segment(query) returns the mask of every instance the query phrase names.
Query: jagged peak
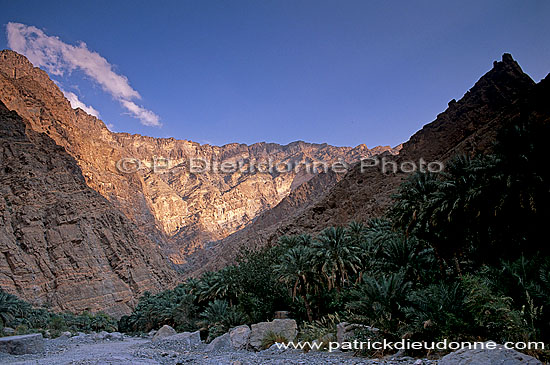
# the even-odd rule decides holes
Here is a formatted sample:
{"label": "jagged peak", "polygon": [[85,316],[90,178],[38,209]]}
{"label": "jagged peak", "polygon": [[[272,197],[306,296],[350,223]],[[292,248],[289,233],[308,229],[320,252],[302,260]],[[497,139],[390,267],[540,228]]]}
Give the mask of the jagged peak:
{"label": "jagged peak", "polygon": [[9,76],[14,78],[23,76],[28,75],[32,75],[33,72],[43,72],[45,75],[45,72],[34,66],[27,57],[12,50],[7,49],[0,51],[0,70],[7,74]]}

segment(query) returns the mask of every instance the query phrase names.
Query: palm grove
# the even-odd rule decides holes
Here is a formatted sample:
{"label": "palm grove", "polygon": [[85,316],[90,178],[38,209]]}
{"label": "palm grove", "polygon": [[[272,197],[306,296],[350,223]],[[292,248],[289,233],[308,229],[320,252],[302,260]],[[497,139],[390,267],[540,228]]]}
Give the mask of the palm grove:
{"label": "palm grove", "polygon": [[[120,318],[118,329],[125,332],[146,332],[168,323],[179,331],[202,329],[210,340],[237,325],[270,320],[276,310],[289,310],[301,324],[300,336],[305,340],[331,339],[337,322],[345,320],[378,328],[377,336],[391,340],[406,338],[422,341],[450,340],[539,341],[550,342],[550,264],[549,249],[545,242],[545,225],[550,217],[550,178],[545,159],[545,145],[550,136],[548,124],[524,123],[502,131],[491,155],[458,156],[447,163],[444,171],[439,173],[415,173],[403,183],[394,197],[394,204],[385,216],[365,223],[352,222],[346,227],[329,227],[315,237],[308,235],[281,237],[277,245],[257,251],[244,251],[236,263],[219,271],[206,273],[199,279],[190,279],[171,290],[142,296],[132,315]],[[0,297],[0,315],[5,325],[25,324],[29,329],[49,326],[26,318],[28,314],[14,309],[4,302],[5,295]],[[358,332],[357,337],[372,335]],[[72,321],[70,329],[79,329]]]}

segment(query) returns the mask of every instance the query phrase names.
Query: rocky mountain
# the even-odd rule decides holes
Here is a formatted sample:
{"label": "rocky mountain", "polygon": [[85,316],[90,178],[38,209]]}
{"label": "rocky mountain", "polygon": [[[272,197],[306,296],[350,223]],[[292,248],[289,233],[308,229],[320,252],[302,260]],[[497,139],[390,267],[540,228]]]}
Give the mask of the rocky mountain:
{"label": "rocky mountain", "polygon": [[[346,224],[352,221],[364,222],[373,217],[382,216],[391,203],[391,197],[411,169],[411,163],[420,168],[422,160],[426,162],[443,162],[458,154],[476,154],[490,151],[499,130],[514,121],[531,119],[549,121],[550,111],[548,107],[550,76],[537,84],[523,71],[510,54],[504,54],[500,62],[495,61],[492,68],[458,101],[450,101],[447,109],[432,122],[426,125],[406,142],[398,155],[378,156],[379,165],[374,166],[374,160],[367,161],[363,164],[357,164],[330,189],[318,189],[317,198],[303,201],[298,190],[291,194],[273,209],[262,214],[248,227],[208,246],[190,257],[186,275],[194,276],[209,270],[214,270],[231,263],[242,247],[259,247],[275,244],[278,238],[284,235],[309,233],[314,234],[329,226]],[[318,175],[299,190],[315,189],[316,184],[327,176]],[[387,171],[382,170],[383,163]]]}
{"label": "rocky mountain", "polygon": [[157,291],[173,284],[174,272],[144,234],[103,196],[88,187],[77,163],[65,150],[45,134],[32,130],[16,112],[10,111],[0,101],[0,287],[37,305],[46,305],[55,310],[90,311],[103,310],[110,314],[117,315],[128,313],[137,301],[138,296],[147,290]]}
{"label": "rocky mountain", "polygon": [[[369,149],[364,144],[354,148],[296,142],[284,146],[272,143],[257,143],[250,146],[236,143],[218,147],[170,138],[157,138],[111,132],[102,121],[78,109],[74,110],[59,88],[44,71],[34,67],[25,57],[12,51],[0,51],[0,100],[23,119],[29,131],[43,133],[74,158],[84,178],[86,185],[106,198],[113,208],[121,212],[143,233],[143,247],[154,247],[176,264],[183,264],[189,254],[211,241],[217,241],[247,226],[259,215],[274,207],[293,192],[301,195],[305,202],[314,198],[308,195],[328,189],[337,179],[337,174],[331,174],[332,178],[316,180],[315,190],[300,187],[318,174],[316,170],[322,169],[321,161],[330,166],[336,163],[349,164],[381,152],[397,153],[400,148],[380,147]],[[199,171],[193,167],[202,162],[210,164],[210,168]],[[229,164],[237,169],[225,169]]]}
{"label": "rocky mountain", "polygon": [[[391,203],[391,196],[407,173],[400,166],[422,165],[422,161],[443,163],[457,153],[481,153],[489,150],[499,129],[517,119],[532,116],[544,120],[550,113],[542,107],[548,98],[548,82],[534,83],[508,53],[458,101],[452,100],[447,109],[402,146],[368,148],[362,144],[354,148],[296,142],[286,145],[267,143],[210,146],[188,141],[111,132],[102,121],[78,109],[73,109],[61,91],[45,72],[35,67],[23,56],[11,51],[1,51],[0,58],[1,144],[0,187],[3,199],[0,203],[0,286],[30,301],[48,304],[57,309],[103,309],[115,314],[126,313],[143,290],[157,290],[171,286],[179,278],[169,266],[179,265],[186,270],[186,275],[196,275],[231,263],[242,247],[257,247],[274,244],[280,235],[318,232],[326,227],[382,215]],[[378,165],[368,167],[357,161],[375,157]],[[381,164],[396,166],[396,171],[381,171]],[[338,170],[323,167],[341,166]]]}

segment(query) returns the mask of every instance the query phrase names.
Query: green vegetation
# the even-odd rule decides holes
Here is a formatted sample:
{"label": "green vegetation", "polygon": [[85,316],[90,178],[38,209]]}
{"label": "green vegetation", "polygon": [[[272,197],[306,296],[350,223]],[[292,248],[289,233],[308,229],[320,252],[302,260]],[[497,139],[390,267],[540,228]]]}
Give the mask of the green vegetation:
{"label": "green vegetation", "polygon": [[278,245],[253,252],[245,252],[234,265],[189,281],[170,291],[143,297],[133,314],[121,320],[121,329],[128,331],[147,331],[167,323],[180,330],[203,329],[218,335],[235,325],[271,319],[275,310],[289,310],[301,324],[301,337],[306,340],[334,338],[336,319],[373,326],[379,329],[378,335],[391,341],[403,338],[434,341],[446,338],[450,340],[541,341],[548,343],[550,338],[550,249],[541,240],[545,235],[545,224],[550,217],[550,173],[546,166],[545,144],[550,135],[548,126],[525,124],[501,133],[493,154],[482,156],[459,156],[448,162],[444,173],[415,173],[402,184],[387,215],[364,224],[353,222],[346,227],[328,227],[316,237],[305,235],[280,238]]}
{"label": "green vegetation", "polygon": [[44,308],[35,308],[28,303],[0,289],[0,331],[5,327],[9,327],[15,329],[15,334],[23,334],[40,332],[51,337],[58,337],[63,331],[78,332],[83,332],[116,331],[117,327],[116,321],[109,316],[101,312],[93,314],[87,312],[77,315],[70,313],[54,313]]}
{"label": "green vegetation", "polygon": [[[443,173],[415,173],[401,185],[386,216],[371,220],[365,224],[354,222],[345,227],[329,227],[315,237],[308,235],[281,237],[277,245],[259,250],[243,252],[235,264],[219,271],[206,273],[200,279],[190,279],[171,290],[143,296],[132,314],[121,318],[117,327],[124,332],[147,332],[167,324],[179,331],[203,330],[210,340],[235,326],[270,320],[276,310],[288,310],[300,324],[301,339],[324,342],[334,339],[336,324],[343,321],[377,327],[376,336],[390,341],[405,338],[421,341],[466,341],[493,340],[498,342],[513,341],[550,341],[550,247],[547,243],[545,227],[550,217],[550,171],[546,166],[546,142],[550,136],[550,126],[525,124],[501,133],[492,155],[459,156],[448,162]],[[43,309],[36,309],[0,291],[0,319],[5,325],[35,328],[97,330],[112,325],[104,316],[52,314]],[[357,331],[359,339],[373,334],[366,331]],[[265,343],[279,340],[272,336]]]}

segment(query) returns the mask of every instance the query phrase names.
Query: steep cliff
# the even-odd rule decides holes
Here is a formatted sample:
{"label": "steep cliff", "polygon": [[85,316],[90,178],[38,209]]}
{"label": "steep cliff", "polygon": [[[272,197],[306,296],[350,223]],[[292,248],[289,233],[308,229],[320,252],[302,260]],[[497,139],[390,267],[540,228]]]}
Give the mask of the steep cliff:
{"label": "steep cliff", "polygon": [[137,301],[138,296],[147,290],[156,291],[174,284],[174,274],[157,249],[127,218],[102,196],[87,186],[78,164],[65,150],[45,134],[32,130],[16,112],[10,111],[0,101],[0,287],[37,305],[49,305],[53,310],[89,311],[103,310],[110,314],[117,315],[128,313]]}

